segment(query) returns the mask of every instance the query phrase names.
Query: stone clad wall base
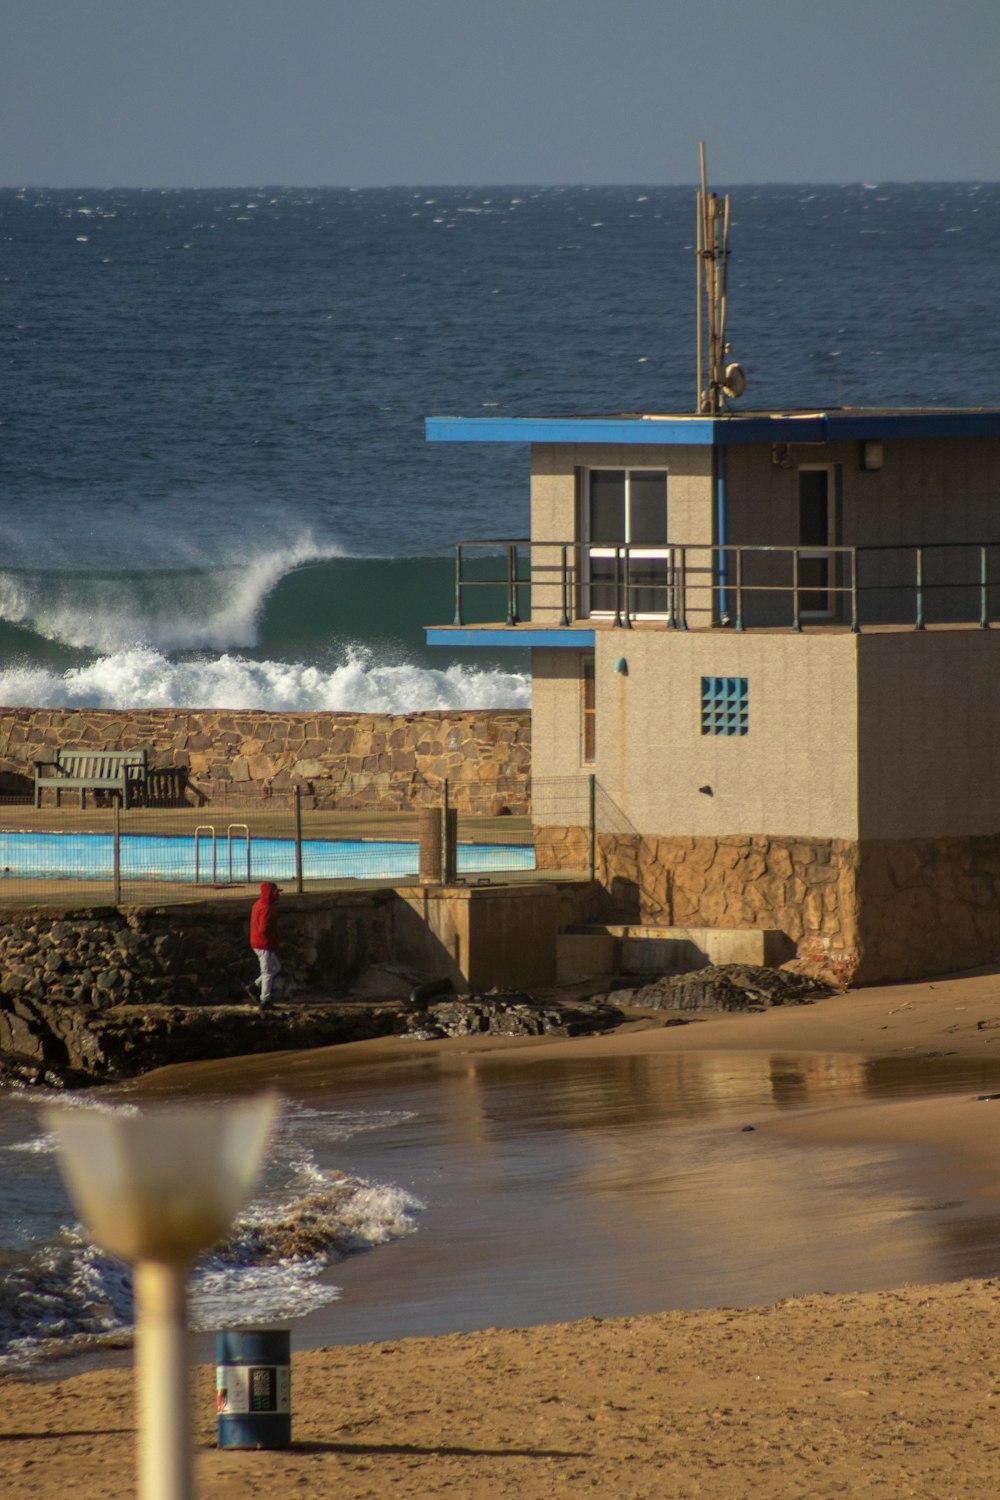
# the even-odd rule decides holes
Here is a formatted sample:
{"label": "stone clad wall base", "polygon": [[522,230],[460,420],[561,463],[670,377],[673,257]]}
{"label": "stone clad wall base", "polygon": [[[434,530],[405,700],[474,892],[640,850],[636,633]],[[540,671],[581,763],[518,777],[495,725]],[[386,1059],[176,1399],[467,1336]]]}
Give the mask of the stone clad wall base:
{"label": "stone clad wall base", "polygon": [[858,887],[861,960],[857,978],[861,983],[878,983],[972,968],[1000,960],[1000,834],[982,836],[896,841],[866,841],[862,843]]}
{"label": "stone clad wall base", "polygon": [[[856,898],[858,847],[854,841],[741,835],[717,837],[644,837],[637,834],[599,834],[596,841],[596,878],[603,892],[603,915],[607,921],[686,928],[769,929],[785,933],[801,959],[848,982],[857,971],[859,956]],[[585,870],[589,847],[586,830],[575,828],[536,828],[538,868]]]}
{"label": "stone clad wall base", "polygon": [[[601,920],[678,927],[778,929],[794,943],[799,960],[851,984],[877,984],[967,969],[1000,960],[1000,835],[914,840],[862,841],[735,835],[722,838],[620,835],[598,835],[596,873],[603,899]],[[539,867],[569,871],[586,869],[587,831],[577,828],[537,829]]]}

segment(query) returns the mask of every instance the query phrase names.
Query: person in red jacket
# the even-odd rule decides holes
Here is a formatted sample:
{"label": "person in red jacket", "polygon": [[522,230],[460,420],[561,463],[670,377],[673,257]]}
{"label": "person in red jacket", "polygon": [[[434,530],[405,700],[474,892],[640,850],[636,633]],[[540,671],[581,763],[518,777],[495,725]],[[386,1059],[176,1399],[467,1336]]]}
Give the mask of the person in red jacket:
{"label": "person in red jacket", "polygon": [[274,979],[280,971],[281,965],[278,955],[278,927],[277,900],[281,889],[271,882],[263,882],[260,887],[260,897],[252,907],[250,925],[250,944],[258,959],[260,971],[258,979],[254,983],[259,991],[259,1004],[262,1009],[270,1004]]}

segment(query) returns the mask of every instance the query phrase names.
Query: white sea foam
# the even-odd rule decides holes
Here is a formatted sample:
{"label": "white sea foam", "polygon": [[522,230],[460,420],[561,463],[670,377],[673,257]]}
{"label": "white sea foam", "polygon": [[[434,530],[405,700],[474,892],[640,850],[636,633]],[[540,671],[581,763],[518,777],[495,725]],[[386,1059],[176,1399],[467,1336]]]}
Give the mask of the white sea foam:
{"label": "white sea foam", "polygon": [[[366,1131],[391,1129],[410,1118],[409,1112],[304,1109],[290,1104],[275,1129],[260,1190],[235,1223],[226,1241],[199,1262],[191,1282],[191,1322],[203,1331],[240,1322],[303,1317],[340,1294],[322,1273],[343,1259],[415,1232],[423,1204],[405,1189],[319,1166],[313,1148]],[[9,1256],[0,1283],[0,1373],[89,1348],[129,1343],[133,1318],[131,1280],[126,1266],[86,1242],[78,1225],[65,1224],[43,1244],[27,1244],[19,1259]],[[51,1138],[34,1136],[21,1144],[34,1153],[51,1150]],[[73,1107],[95,1107],[88,1096],[72,1096]],[[123,1106],[100,1106],[121,1113]]]}
{"label": "white sea foam", "polygon": [[94,663],[60,673],[38,666],[16,665],[0,672],[0,702],[8,706],[122,708],[178,707],[286,711],[355,711],[399,713],[456,708],[513,708],[530,706],[530,679],[526,673],[454,665],[438,670],[413,664],[381,664],[370,651],[359,647],[347,653],[344,662],[330,670],[300,663],[253,660],[230,652],[205,660],[173,661],[161,651],[144,645],[103,655]]}

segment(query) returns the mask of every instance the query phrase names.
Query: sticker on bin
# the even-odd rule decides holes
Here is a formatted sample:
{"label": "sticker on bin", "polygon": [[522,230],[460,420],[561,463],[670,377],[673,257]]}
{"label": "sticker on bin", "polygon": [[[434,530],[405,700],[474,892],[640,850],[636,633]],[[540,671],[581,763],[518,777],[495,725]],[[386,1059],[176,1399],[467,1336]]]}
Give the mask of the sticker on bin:
{"label": "sticker on bin", "polygon": [[217,1414],[224,1415],[264,1414],[290,1414],[290,1370],[288,1366],[258,1366],[217,1366]]}

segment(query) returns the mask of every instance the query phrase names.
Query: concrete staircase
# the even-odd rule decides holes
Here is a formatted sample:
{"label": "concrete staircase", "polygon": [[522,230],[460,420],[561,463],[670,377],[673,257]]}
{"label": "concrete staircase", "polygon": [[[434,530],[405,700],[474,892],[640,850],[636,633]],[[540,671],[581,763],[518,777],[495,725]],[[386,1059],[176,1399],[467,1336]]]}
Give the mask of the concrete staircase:
{"label": "concrete staircase", "polygon": [[787,935],[779,930],[663,927],[627,925],[585,925],[568,927],[556,936],[557,983],[569,984],[627,974],[643,975],[682,973],[717,964],[735,963],[775,967],[795,956],[795,947]]}

